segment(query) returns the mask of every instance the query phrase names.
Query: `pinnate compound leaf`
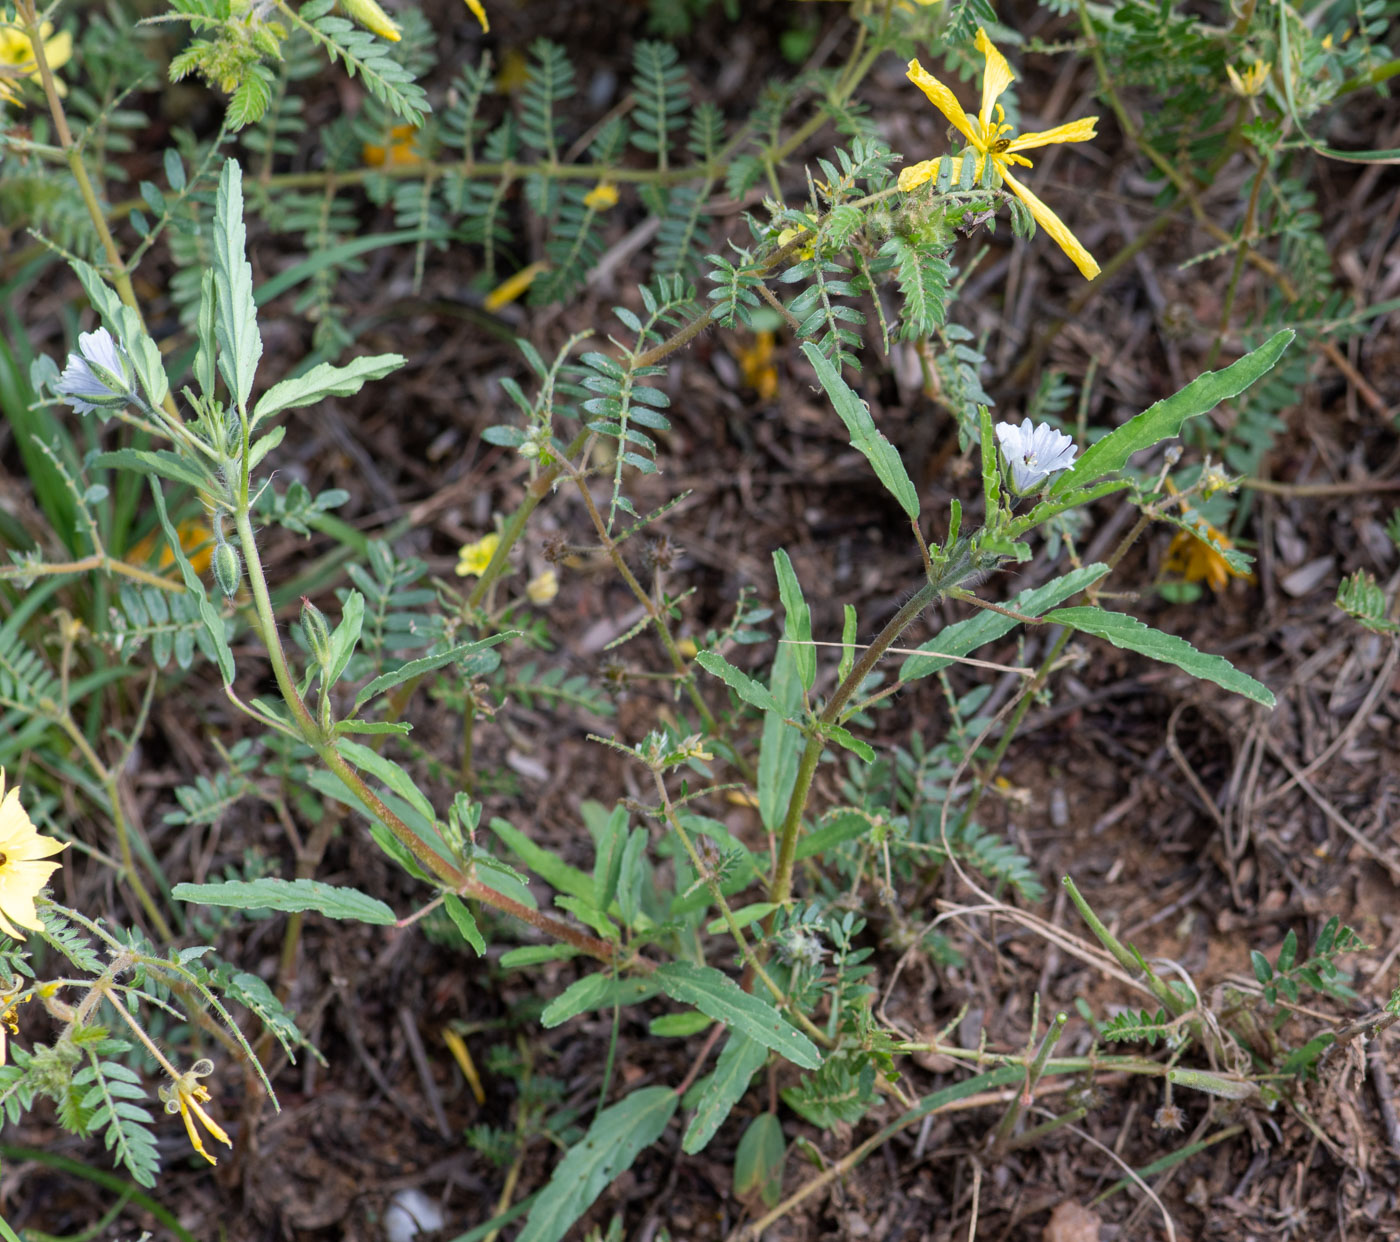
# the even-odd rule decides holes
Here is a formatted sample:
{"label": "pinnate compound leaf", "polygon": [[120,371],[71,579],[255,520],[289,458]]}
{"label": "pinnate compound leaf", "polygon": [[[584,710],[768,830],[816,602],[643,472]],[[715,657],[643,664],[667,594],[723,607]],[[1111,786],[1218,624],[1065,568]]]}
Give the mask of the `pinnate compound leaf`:
{"label": "pinnate compound leaf", "polygon": [[568,1151],[533,1206],[518,1242],[559,1242],[608,1185],[633,1164],[640,1152],[660,1137],[678,1107],[679,1097],[671,1088],[658,1086],[639,1089],[599,1114],[582,1140]]}
{"label": "pinnate compound leaf", "polygon": [[695,1008],[804,1068],[814,1069],[821,1065],[821,1054],[807,1036],[795,1028],[773,1007],[758,997],[744,991],[731,979],[715,968],[677,961],[663,964],[649,977],[670,997]]}
{"label": "pinnate compound leaf", "polygon": [[917,492],[896,449],[877,428],[867,406],[856,394],[816,346],[808,341],[801,348],[816,372],[818,378],[850,434],[852,446],[869,460],[877,476],[911,519],[918,519],[919,505]]}
{"label": "pinnate compound leaf", "polygon": [[1061,474],[1047,492],[1050,499],[1087,485],[1107,474],[1122,469],[1133,454],[1179,434],[1181,426],[1190,418],[1208,412],[1221,402],[1239,394],[1268,372],[1275,364],[1295,335],[1291,329],[1277,333],[1266,343],[1222,370],[1202,374],[1175,394],[1158,402],[1088,448],[1070,469]]}
{"label": "pinnate compound leaf", "polygon": [[746,1091],[753,1076],[766,1062],[769,1050],[758,1042],[736,1031],[732,1031],[719,1055],[715,1070],[706,1080],[696,1110],[683,1140],[683,1151],[693,1155],[705,1147]]}
{"label": "pinnate compound leaf", "polygon": [[1122,649],[1134,651],[1159,661],[1175,665],[1195,677],[1213,682],[1225,689],[1271,708],[1275,705],[1275,697],[1264,685],[1237,669],[1221,656],[1201,652],[1184,639],[1153,629],[1130,615],[1087,606],[1055,609],[1045,614],[1045,620],[1070,626],[1079,631],[1099,637]]}
{"label": "pinnate compound leaf", "polygon": [[382,925],[391,925],[398,921],[394,911],[385,903],[352,888],[335,886],[308,879],[287,880],[274,878],[263,878],[253,881],[231,881],[208,884],[181,883],[172,890],[174,898],[200,904],[250,910],[269,909],[285,912],[315,911],[332,918]]}
{"label": "pinnate compound leaf", "polygon": [[402,366],[406,360],[402,355],[390,353],[357,358],[345,365],[322,363],[295,377],[281,381],[267,390],[257,402],[251,417],[254,425],[285,410],[306,406],[331,396],[345,397],[357,393],[367,381],[380,379]]}

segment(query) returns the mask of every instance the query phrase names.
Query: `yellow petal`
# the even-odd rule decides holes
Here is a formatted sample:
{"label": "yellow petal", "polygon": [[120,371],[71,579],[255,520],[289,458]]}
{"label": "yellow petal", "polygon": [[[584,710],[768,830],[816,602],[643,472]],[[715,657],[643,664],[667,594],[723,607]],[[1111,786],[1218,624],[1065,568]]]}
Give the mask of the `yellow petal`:
{"label": "yellow petal", "polygon": [[480,0],[465,0],[466,5],[479,22],[482,28],[483,32],[489,32],[490,28],[488,17]]}
{"label": "yellow petal", "polygon": [[548,263],[536,262],[522,269],[489,293],[484,300],[484,307],[489,311],[495,311],[516,300],[526,292],[540,274],[548,269]]}
{"label": "yellow petal", "polygon": [[1005,183],[1024,203],[1037,223],[1065,252],[1086,279],[1092,279],[1099,274],[1100,268],[1093,258],[1059,217],[1045,204],[1007,171],[1003,168],[1002,172]]}
{"label": "yellow petal", "polygon": [[923,161],[902,170],[897,185],[899,190],[906,192],[938,177],[943,159],[947,159],[951,165],[950,184],[955,186],[960,183],[962,172],[963,157],[940,157],[932,160]]}
{"label": "yellow petal", "polygon": [[585,206],[596,212],[608,211],[618,203],[618,192],[615,186],[605,181],[601,181],[584,196],[583,202]]}
{"label": "yellow petal", "polygon": [[1084,118],[1058,126],[1049,130],[1021,134],[1011,141],[1006,150],[1009,153],[1055,144],[1090,140],[1096,136],[1095,126],[1099,117]]}
{"label": "yellow petal", "polygon": [[981,107],[979,117],[984,134],[990,131],[994,106],[997,100],[1006,89],[1015,76],[1005,58],[991,42],[983,29],[979,27],[975,44],[976,48],[984,54],[985,62]]}
{"label": "yellow petal", "polygon": [[908,62],[907,76],[943,114],[947,119],[969,142],[975,143],[980,140],[970,119],[952,91],[923,69],[918,59]]}
{"label": "yellow petal", "polygon": [[64,31],[51,39],[45,38],[44,49],[51,69],[57,69],[66,63],[72,56],[72,37],[70,32]]}
{"label": "yellow petal", "polygon": [[400,29],[385,10],[374,0],[341,0],[342,6],[355,21],[386,40],[396,42],[401,40]]}

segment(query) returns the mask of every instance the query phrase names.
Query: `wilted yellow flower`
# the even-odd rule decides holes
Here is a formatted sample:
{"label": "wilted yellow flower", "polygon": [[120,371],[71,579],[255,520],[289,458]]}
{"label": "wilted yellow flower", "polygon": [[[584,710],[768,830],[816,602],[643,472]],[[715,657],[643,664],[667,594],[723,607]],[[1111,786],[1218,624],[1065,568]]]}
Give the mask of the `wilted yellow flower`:
{"label": "wilted yellow flower", "polygon": [[209,1091],[197,1080],[212,1074],[214,1067],[212,1060],[202,1058],[194,1063],[190,1070],[175,1078],[171,1085],[159,1087],[158,1094],[164,1102],[166,1112],[170,1114],[179,1113],[184,1123],[192,1147],[211,1164],[217,1164],[216,1158],[207,1152],[195,1123],[196,1116],[212,1137],[232,1148],[232,1144],[227,1134],[200,1105],[210,1099]]}
{"label": "wilted yellow flower", "polygon": [[372,32],[389,41],[398,42],[401,38],[401,32],[398,26],[375,0],[340,0],[342,6],[351,17]]}
{"label": "wilted yellow flower", "polygon": [[[39,73],[32,43],[26,34],[16,28],[0,29],[0,101],[19,103],[18,79],[39,79]],[[39,28],[46,59],[51,69],[57,69],[68,61],[72,54],[72,36],[66,31],[54,36],[52,22],[43,22]],[[55,75],[55,87],[60,95],[66,95],[66,87]]]}
{"label": "wilted yellow flower", "polygon": [[530,601],[538,606],[544,606],[552,602],[558,594],[558,579],[555,570],[550,567],[527,582],[526,593]]}
{"label": "wilted yellow flower", "polygon": [[[203,575],[210,565],[214,546],[213,531],[204,519],[192,518],[180,522],[176,528],[181,548],[186,554],[196,574]],[[148,534],[129,549],[124,559],[129,565],[144,566],[149,562],[159,542],[160,549],[157,567],[162,573],[175,566],[175,555],[159,529]]]}
{"label": "wilted yellow flower", "polygon": [[362,161],[370,167],[410,165],[420,163],[422,158],[417,146],[418,127],[402,124],[393,126],[389,132],[389,147],[366,142],[362,147]]}
{"label": "wilted yellow flower", "polygon": [[1257,96],[1264,90],[1272,69],[1271,62],[1252,61],[1240,72],[1231,65],[1226,65],[1226,72],[1232,89],[1237,95],[1247,98]]}
{"label": "wilted yellow flower", "polygon": [[[1025,205],[1039,226],[1052,237],[1088,280],[1099,274],[1099,266],[1062,220],[1010,172],[1011,165],[1033,166],[1018,152],[1058,143],[1085,141],[1094,137],[1097,117],[1084,118],[1044,131],[1009,137],[1011,126],[1004,121],[1004,109],[996,102],[1015,77],[1007,61],[979,27],[975,45],[985,58],[981,107],[977,118],[969,117],[951,90],[925,71],[917,59],[909,62],[907,75],[968,142],[967,150],[975,155],[975,175],[980,178],[987,158],[1006,185]],[[897,188],[906,192],[938,176],[941,160],[937,158],[910,166],[901,172]],[[950,157],[954,181],[961,177],[962,157]]]}
{"label": "wilted yellow flower", "polygon": [[489,33],[490,28],[488,16],[480,0],[465,0],[467,7],[480,23],[483,31]]}
{"label": "wilted yellow flower", "polygon": [[596,212],[608,211],[618,203],[618,191],[614,185],[606,181],[600,181],[585,195],[583,201],[585,206]]}
{"label": "wilted yellow flower", "polygon": [[500,535],[493,532],[472,543],[464,545],[459,549],[459,562],[456,568],[457,576],[480,576],[487,568],[500,542]]}
{"label": "wilted yellow flower", "polygon": [[1222,553],[1233,547],[1232,541],[1219,530],[1203,520],[1199,520],[1194,524],[1196,533],[1178,529],[1168,550],[1164,566],[1166,572],[1177,575],[1187,582],[1203,581],[1216,593],[1223,590],[1231,577],[1253,581],[1252,574],[1235,569]]}
{"label": "wilted yellow flower", "polygon": [[539,275],[548,269],[548,264],[541,261],[529,265],[516,273],[498,286],[485,297],[483,305],[486,310],[495,311],[516,300],[528,290]]}
{"label": "wilted yellow flower", "polygon": [[62,841],[40,835],[19,800],[17,786],[4,793],[4,771],[0,768],[0,930],[14,939],[21,940],[25,937],[19,929],[42,930],[35,907],[35,898],[61,863],[42,861],[66,847]]}
{"label": "wilted yellow flower", "polygon": [[752,346],[740,352],[739,361],[744,383],[755,391],[762,401],[772,401],[778,392],[778,377],[776,365],[773,360],[775,341],[774,333],[770,331],[758,331]]}

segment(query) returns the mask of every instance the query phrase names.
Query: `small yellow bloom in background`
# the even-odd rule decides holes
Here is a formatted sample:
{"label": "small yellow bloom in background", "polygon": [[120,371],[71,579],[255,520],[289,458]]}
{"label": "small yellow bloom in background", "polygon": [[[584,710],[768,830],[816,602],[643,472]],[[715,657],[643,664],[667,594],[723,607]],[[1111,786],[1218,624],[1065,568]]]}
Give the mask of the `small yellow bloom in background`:
{"label": "small yellow bloom in background", "polygon": [[210,1059],[204,1058],[195,1062],[189,1071],[179,1076],[168,1086],[161,1086],[157,1093],[164,1102],[166,1112],[170,1114],[179,1113],[184,1123],[192,1148],[212,1165],[217,1163],[216,1158],[207,1152],[195,1123],[196,1116],[212,1137],[232,1148],[232,1144],[227,1134],[200,1105],[210,1099],[209,1091],[197,1079],[211,1075],[215,1067]]}
{"label": "small yellow bloom in background", "polygon": [[389,41],[398,42],[401,38],[401,30],[384,9],[374,0],[340,0],[342,6],[353,19],[372,32]]}
{"label": "small yellow bloom in background", "polygon": [[[987,158],[1003,181],[1024,204],[1038,225],[1058,244],[1087,279],[1093,279],[1101,271],[1097,263],[1060,218],[1010,172],[1011,165],[1033,166],[1020,152],[1052,144],[1085,141],[1095,137],[1096,117],[1083,118],[1045,131],[1010,136],[1011,126],[1004,121],[1004,111],[997,101],[1016,76],[1005,59],[979,27],[975,45],[985,58],[981,106],[977,118],[969,117],[951,90],[925,71],[917,59],[909,61],[907,76],[967,140],[967,151],[976,157],[976,176],[980,178]],[[898,189],[907,192],[939,176],[939,157],[904,168],[898,180]],[[955,180],[961,172],[961,159],[952,160]]]}
{"label": "small yellow bloom in background", "polygon": [[498,286],[485,297],[483,304],[486,310],[495,311],[513,302],[527,292],[539,275],[548,270],[548,264],[541,261],[529,265],[516,273]]}
{"label": "small yellow bloom in background", "polygon": [[[180,544],[196,574],[203,575],[211,563],[214,546],[214,534],[208,523],[201,519],[194,518],[181,521],[176,528]],[[160,548],[157,569],[164,572],[176,566],[174,554],[159,529],[148,534],[129,549],[124,559],[129,564],[140,567],[149,563],[158,543]]]}
{"label": "small yellow bloom in background", "polygon": [[688,660],[693,660],[698,654],[698,646],[692,638],[686,637],[681,639],[677,643],[677,649],[680,654]]}
{"label": "small yellow bloom in background", "polygon": [[4,771],[0,768],[0,930],[15,940],[24,940],[23,932],[17,929],[42,930],[35,906],[35,899],[61,863],[41,861],[65,849],[65,843],[40,835],[19,800],[19,786],[15,786],[7,794],[4,789]]}
{"label": "small yellow bloom in background", "polygon": [[467,7],[476,18],[480,24],[484,33],[489,33],[490,27],[488,16],[480,0],[465,0]]}
{"label": "small yellow bloom in background", "polygon": [[617,204],[619,198],[617,189],[614,185],[606,181],[600,181],[585,195],[583,201],[585,206],[596,212],[601,212],[609,210]]}
{"label": "small yellow bloom in background", "polygon": [[544,606],[550,604],[558,595],[558,579],[555,570],[550,568],[531,579],[527,584],[526,589],[527,596],[532,603],[538,606]]}
{"label": "small yellow bloom in background", "polygon": [[500,535],[493,532],[472,543],[464,545],[459,549],[459,562],[456,569],[457,576],[480,576],[487,568],[500,543]]}
{"label": "small yellow bloom in background", "polygon": [[[38,80],[40,76],[32,42],[21,30],[0,28],[0,100],[19,105],[18,79]],[[68,62],[72,54],[72,35],[66,31],[54,36],[52,22],[43,22],[40,27],[40,35],[49,68],[55,70]],[[55,88],[60,95],[66,95],[66,87],[55,75]]]}
{"label": "small yellow bloom in background", "polygon": [[1185,582],[1205,582],[1216,594],[1225,589],[1231,576],[1253,582],[1253,574],[1235,569],[1222,554],[1234,546],[1227,536],[1201,518],[1194,523],[1195,533],[1179,530],[1175,533],[1163,565],[1166,572],[1180,576]]}
{"label": "small yellow bloom in background", "polygon": [[528,63],[524,53],[517,47],[507,47],[501,55],[501,65],[495,78],[495,86],[498,93],[504,95],[516,94],[530,79]]}
{"label": "small yellow bloom in background", "polygon": [[1240,72],[1231,65],[1226,65],[1226,72],[1232,89],[1237,95],[1247,98],[1259,95],[1267,84],[1272,68],[1272,62],[1253,61]]}
{"label": "small yellow bloom in background", "polygon": [[389,132],[389,147],[366,142],[362,147],[362,162],[371,167],[412,165],[422,162],[422,157],[417,146],[418,127],[402,124],[393,126]]}
{"label": "small yellow bloom in background", "polygon": [[774,361],[775,335],[770,331],[758,331],[755,336],[754,345],[740,352],[739,360],[744,384],[754,390],[763,401],[772,401],[778,392],[778,372]]}

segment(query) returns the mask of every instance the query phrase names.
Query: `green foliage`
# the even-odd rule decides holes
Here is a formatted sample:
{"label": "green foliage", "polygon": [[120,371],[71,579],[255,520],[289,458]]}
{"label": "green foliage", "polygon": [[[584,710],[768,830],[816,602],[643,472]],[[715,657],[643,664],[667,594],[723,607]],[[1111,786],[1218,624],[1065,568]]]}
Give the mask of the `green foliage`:
{"label": "green foliage", "polygon": [[1336,960],[1341,954],[1362,951],[1368,948],[1354,930],[1340,923],[1339,917],[1333,916],[1319,932],[1310,955],[1302,961],[1298,960],[1298,938],[1292,930],[1287,933],[1273,964],[1259,951],[1251,951],[1250,960],[1256,980],[1261,984],[1264,1000],[1271,1005],[1278,1004],[1280,997],[1289,1004],[1299,1004],[1303,986],[1325,995],[1344,1000],[1355,999],[1355,993],[1345,982],[1346,978]]}
{"label": "green foliage", "polygon": [[1384,592],[1372,575],[1363,570],[1357,570],[1354,574],[1342,581],[1338,588],[1336,606],[1365,628],[1375,633],[1394,634],[1400,631],[1400,625],[1390,619]]}

